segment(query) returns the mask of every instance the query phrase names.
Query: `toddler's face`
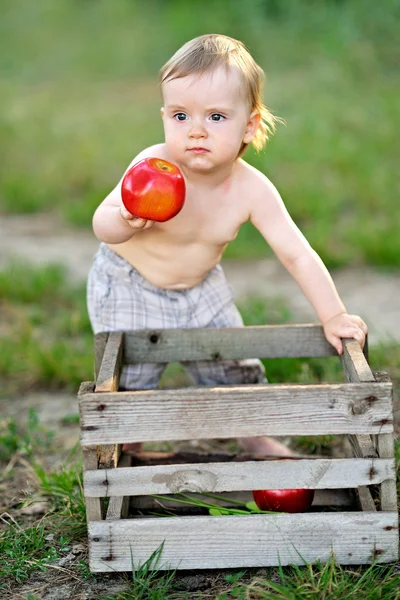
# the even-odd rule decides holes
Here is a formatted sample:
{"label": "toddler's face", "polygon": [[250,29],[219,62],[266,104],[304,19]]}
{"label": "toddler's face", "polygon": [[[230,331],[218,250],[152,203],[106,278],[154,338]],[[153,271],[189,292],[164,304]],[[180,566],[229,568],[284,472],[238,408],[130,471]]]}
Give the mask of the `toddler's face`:
{"label": "toddler's face", "polygon": [[246,98],[240,73],[233,68],[228,71],[221,67],[213,72],[202,75],[192,75],[168,81],[163,85],[164,106],[162,112],[166,142],[171,158],[184,167],[197,172],[208,172],[235,160],[243,142],[250,143],[259,122],[259,116],[251,113],[251,108]]}

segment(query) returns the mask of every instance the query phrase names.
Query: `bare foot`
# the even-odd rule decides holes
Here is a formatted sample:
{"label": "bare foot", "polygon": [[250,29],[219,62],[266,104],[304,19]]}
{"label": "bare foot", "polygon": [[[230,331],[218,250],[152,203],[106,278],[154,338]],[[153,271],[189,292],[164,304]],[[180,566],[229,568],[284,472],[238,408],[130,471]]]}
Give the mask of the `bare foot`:
{"label": "bare foot", "polygon": [[143,444],[141,443],[125,443],[127,444],[123,444],[122,450],[123,452],[127,452],[128,454],[133,453],[141,452]]}
{"label": "bare foot", "polygon": [[237,441],[240,447],[247,452],[263,455],[278,456],[294,456],[293,452],[283,444],[272,438],[266,437],[252,437],[248,438],[239,438]]}

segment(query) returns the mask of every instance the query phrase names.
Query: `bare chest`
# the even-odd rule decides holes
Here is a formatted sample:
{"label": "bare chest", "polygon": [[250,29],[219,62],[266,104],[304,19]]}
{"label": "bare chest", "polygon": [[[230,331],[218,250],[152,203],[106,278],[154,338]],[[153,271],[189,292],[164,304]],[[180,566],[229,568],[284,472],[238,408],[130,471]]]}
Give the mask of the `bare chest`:
{"label": "bare chest", "polygon": [[230,195],[212,194],[192,194],[187,197],[183,210],[173,220],[158,226],[165,234],[173,237],[183,243],[207,243],[219,245],[224,245],[234,240],[240,227],[248,218],[245,205],[239,199]]}

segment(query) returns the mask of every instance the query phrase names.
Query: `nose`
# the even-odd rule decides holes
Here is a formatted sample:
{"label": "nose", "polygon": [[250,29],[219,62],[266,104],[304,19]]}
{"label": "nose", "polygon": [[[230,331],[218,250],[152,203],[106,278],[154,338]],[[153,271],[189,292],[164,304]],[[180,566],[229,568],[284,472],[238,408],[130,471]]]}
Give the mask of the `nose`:
{"label": "nose", "polygon": [[202,123],[198,120],[194,121],[193,119],[191,128],[189,132],[189,137],[192,139],[200,139],[205,138],[207,137],[207,133],[206,129]]}

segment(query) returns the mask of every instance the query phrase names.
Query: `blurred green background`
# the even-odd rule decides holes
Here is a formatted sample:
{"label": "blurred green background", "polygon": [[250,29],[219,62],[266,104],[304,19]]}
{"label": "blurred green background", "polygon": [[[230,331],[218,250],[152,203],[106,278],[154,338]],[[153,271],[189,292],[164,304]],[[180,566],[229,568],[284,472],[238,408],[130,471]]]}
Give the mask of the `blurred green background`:
{"label": "blurred green background", "polygon": [[[90,232],[94,210],[117,182],[131,160],[143,148],[162,140],[158,70],[185,41],[204,33],[221,32],[244,41],[267,75],[264,102],[285,121],[262,154],[248,151],[244,158],[268,175],[280,191],[293,218],[329,267],[371,265],[389,270],[400,265],[400,214],[398,169],[400,110],[400,0],[0,0],[0,206],[1,226],[7,227],[7,215],[20,215],[29,222],[30,214],[45,215],[55,229],[60,222]],[[15,511],[15,498],[27,493],[27,478],[15,477],[7,495],[1,487],[3,509],[17,517],[3,544],[3,573],[24,578],[67,546],[84,520],[79,480],[80,467],[68,456],[65,469],[48,475],[38,461],[64,449],[58,440],[49,451],[51,435],[34,414],[35,391],[49,390],[50,400],[40,396],[40,419],[57,419],[68,398],[59,395],[59,390],[76,393],[80,382],[93,378],[93,337],[86,308],[84,283],[74,284],[62,265],[34,266],[25,260],[8,262],[0,270],[0,461],[9,480],[18,457],[26,458],[35,466],[42,496],[51,498],[46,515],[30,530],[20,528],[21,514]],[[286,359],[266,362],[269,382],[339,382],[344,376],[338,359]],[[246,325],[285,323],[296,319],[282,300],[249,299],[240,306]],[[395,385],[395,415],[400,391],[400,345],[396,342],[371,347],[370,360],[373,370],[387,371]],[[226,251],[226,257],[259,258],[269,254],[266,243],[248,223]],[[336,453],[332,436],[297,438],[296,449],[304,453]],[[87,576],[86,560],[67,566],[75,584]],[[57,421],[57,434],[74,424],[78,440],[78,415],[74,412]],[[388,590],[364,575],[358,582],[371,580],[371,597],[388,597],[396,583]],[[323,576],[333,594],[342,597],[331,567]],[[180,373],[173,364],[167,383],[179,382]],[[314,573],[311,583],[300,583],[294,590],[315,589]],[[56,532],[53,542],[43,533]]]}
{"label": "blurred green background", "polygon": [[[159,68],[184,41],[206,32],[221,32],[243,40],[267,74],[265,101],[272,111],[286,121],[261,155],[250,151],[244,157],[269,176],[280,191],[294,219],[329,266],[369,264],[387,266],[399,265],[400,250],[397,164],[399,145],[399,2],[395,0],[376,2],[369,0],[220,0],[215,2],[172,0],[3,0],[0,29],[1,77],[0,81],[1,125],[0,209],[3,214],[53,212],[75,226],[89,228],[94,209],[116,183],[132,157],[143,148],[161,140],[160,99],[157,78]],[[264,256],[268,251],[264,242],[248,224],[227,251],[227,256],[250,258]]]}

